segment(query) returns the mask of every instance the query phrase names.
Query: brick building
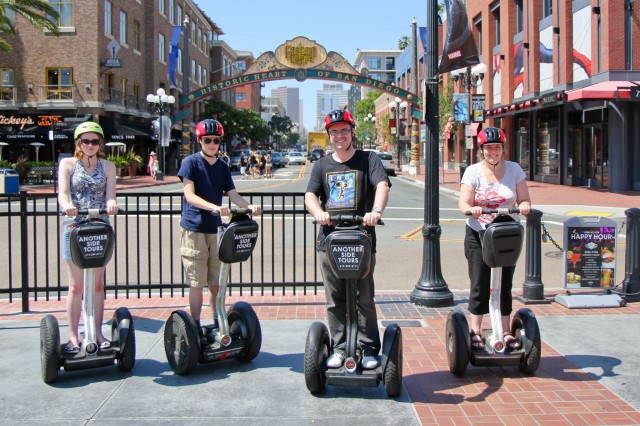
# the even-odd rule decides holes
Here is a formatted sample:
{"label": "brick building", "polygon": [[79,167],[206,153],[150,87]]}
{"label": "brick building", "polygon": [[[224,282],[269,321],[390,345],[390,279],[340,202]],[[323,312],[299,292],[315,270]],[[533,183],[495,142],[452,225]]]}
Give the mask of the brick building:
{"label": "brick building", "polygon": [[[36,29],[18,15],[14,16],[18,36],[3,35],[13,46],[13,53],[0,53],[0,71],[3,75],[0,90],[0,140],[8,142],[3,157],[13,161],[22,156],[33,161],[33,143],[41,143],[40,160],[56,160],[60,154],[73,152],[73,129],[77,123],[92,119],[104,126],[106,142],[121,142],[143,155],[157,149],[157,140],[152,136],[151,123],[156,116],[146,103],[146,95],[162,88],[179,101],[182,94],[210,84],[210,45],[222,32],[211,19],[204,14],[192,0],[168,0],[152,1],[130,0],[102,0],[95,2],[65,2],[59,25],[60,37]],[[179,159],[181,138],[180,123],[175,123],[171,135],[172,142],[167,149],[167,172],[174,171]],[[176,60],[171,59],[171,42],[174,32],[178,37]],[[197,117],[203,108],[201,104],[192,105],[192,117]],[[50,140],[51,129],[54,135],[54,145]],[[170,114],[179,111],[177,103]]]}
{"label": "brick building", "polygon": [[[640,163],[640,104],[635,100],[640,98],[640,55],[634,53],[633,46],[640,44],[640,13],[633,0],[606,1],[594,0],[480,0],[466,2],[467,12],[482,61],[489,69],[479,88],[473,90],[486,95],[486,122],[444,137],[444,165],[453,168],[465,160],[465,133],[474,139],[482,125],[501,127],[508,136],[507,157],[520,163],[530,180],[580,186],[591,186],[615,191],[640,190],[640,169],[633,166]],[[476,158],[475,143],[472,158]],[[444,77],[445,83],[450,79],[449,75]]]}

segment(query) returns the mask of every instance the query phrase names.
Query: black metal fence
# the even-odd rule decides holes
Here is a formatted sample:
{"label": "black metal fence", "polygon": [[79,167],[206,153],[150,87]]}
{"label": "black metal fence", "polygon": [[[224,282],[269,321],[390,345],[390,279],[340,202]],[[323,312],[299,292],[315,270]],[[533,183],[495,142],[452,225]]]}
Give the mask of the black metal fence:
{"label": "black metal fence", "polygon": [[[180,253],[180,225],[182,193],[129,193],[118,195],[118,204],[124,212],[110,219],[117,238],[113,257],[106,269],[105,285],[108,297],[171,296],[177,294],[184,295],[186,288]],[[55,194],[21,194],[0,194],[0,234],[6,235],[5,244],[0,243],[0,294],[11,302],[21,299],[23,312],[29,311],[29,300],[60,300],[68,288],[67,268],[63,259],[60,238],[63,218],[60,214]],[[290,288],[295,292],[315,292],[322,283],[314,246],[316,228],[305,208],[303,193],[253,193],[242,195],[252,203],[263,206],[264,215],[254,218],[260,225],[260,235],[257,247],[248,261],[232,265],[228,292],[235,289],[241,293],[276,294]]]}

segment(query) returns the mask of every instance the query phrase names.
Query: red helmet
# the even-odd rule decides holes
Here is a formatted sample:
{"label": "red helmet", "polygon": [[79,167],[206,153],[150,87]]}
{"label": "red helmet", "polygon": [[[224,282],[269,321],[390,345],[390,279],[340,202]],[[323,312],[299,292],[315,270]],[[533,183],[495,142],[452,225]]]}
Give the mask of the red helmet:
{"label": "red helmet", "polygon": [[195,133],[196,137],[211,136],[224,136],[224,131],[223,127],[221,123],[214,119],[206,119],[199,122],[196,126]]}
{"label": "red helmet", "polygon": [[506,143],[506,137],[505,133],[501,129],[493,127],[488,127],[488,128],[481,130],[477,137],[477,145],[480,147],[485,144],[492,143],[499,143],[503,144]]}
{"label": "red helmet", "polygon": [[327,115],[324,120],[324,128],[328,130],[332,125],[337,123],[344,122],[349,124],[353,127],[355,127],[355,121],[352,114],[347,110],[334,110]]}

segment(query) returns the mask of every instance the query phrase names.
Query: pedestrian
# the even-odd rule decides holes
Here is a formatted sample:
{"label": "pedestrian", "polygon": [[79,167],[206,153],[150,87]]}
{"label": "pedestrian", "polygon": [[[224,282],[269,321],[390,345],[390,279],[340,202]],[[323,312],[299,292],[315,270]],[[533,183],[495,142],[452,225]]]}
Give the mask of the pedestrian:
{"label": "pedestrian", "polygon": [[183,184],[185,202],[183,206],[180,224],[182,229],[181,244],[181,254],[186,277],[190,286],[189,297],[191,314],[197,325],[202,338],[202,329],[200,325],[203,297],[203,290],[206,286],[209,291],[209,303],[216,323],[216,307],[215,300],[219,290],[219,282],[220,262],[217,249],[217,237],[218,227],[222,224],[221,217],[230,215],[230,208],[222,202],[225,193],[236,206],[249,208],[254,216],[261,214],[261,207],[251,204],[237,193],[230,170],[226,163],[220,160],[217,155],[224,132],[222,124],[215,119],[206,119],[196,124],[195,135],[202,151],[184,158],[178,174]]}
{"label": "pedestrian", "polygon": [[[470,282],[470,292],[468,308],[471,315],[471,343],[474,350],[484,349],[484,341],[482,335],[482,323],[483,315],[489,313],[490,285],[490,268],[483,262],[481,238],[488,225],[493,221],[495,214],[482,215],[482,207],[493,209],[518,207],[523,215],[530,214],[531,204],[525,174],[518,163],[504,160],[506,137],[502,130],[494,127],[489,127],[481,131],[476,138],[481,161],[467,167],[461,180],[459,200],[459,210],[464,213],[470,210],[471,216],[467,217],[464,245],[465,255],[467,259]],[[511,334],[509,321],[512,310],[512,298],[511,293],[514,267],[503,267],[502,272],[500,310],[504,333],[502,337],[508,349],[518,349],[521,343]],[[511,214],[515,220],[519,221],[518,214]]]}
{"label": "pedestrian", "polygon": [[247,177],[246,171],[247,167],[248,159],[246,153],[242,150],[241,153],[240,157],[238,161],[238,165],[240,169],[241,173],[242,179],[246,179]]}
{"label": "pedestrian", "polygon": [[157,172],[159,168],[159,163],[157,159],[157,155],[153,150],[150,154],[148,165],[148,170],[152,178],[155,179],[157,178]]}
{"label": "pedestrian", "polygon": [[264,156],[265,166],[265,176],[268,178],[274,177],[272,175],[272,159],[271,152],[272,151],[268,150],[266,156]]}
{"label": "pedestrian", "polygon": [[[81,344],[78,333],[79,324],[81,315],[84,284],[84,272],[71,259],[70,234],[76,223],[85,219],[85,216],[78,215],[78,210],[97,209],[104,209],[108,212],[100,218],[109,222],[109,216],[119,213],[116,198],[116,169],[114,164],[106,159],[103,151],[104,133],[100,125],[90,121],[79,124],[74,131],[75,147],[74,156],[65,158],[60,161],[58,176],[59,187],[58,200],[61,209],[66,215],[63,224],[61,243],[64,259],[67,265],[69,284],[67,299],[67,315],[69,326],[69,338],[65,348],[66,353],[79,353]],[[104,313],[104,267],[95,269],[95,293],[94,302],[97,342],[101,349],[107,349],[112,345],[102,332],[102,325]]]}
{"label": "pedestrian", "polygon": [[[355,124],[352,114],[346,110],[334,110],[325,117],[324,124],[335,152],[315,162],[305,196],[305,204],[308,211],[321,226],[316,243],[325,289],[328,323],[332,339],[333,353],[327,361],[327,368],[338,368],[344,363],[346,344],[346,292],[345,283],[332,271],[324,249],[325,237],[335,230],[330,220],[330,214],[348,213],[363,216],[366,231],[372,238],[372,249],[371,270],[367,276],[357,281],[358,299],[357,305],[358,325],[357,336],[358,344],[363,353],[362,365],[363,369],[375,369],[379,363],[377,357],[380,350],[380,338],[374,299],[375,289],[373,276],[376,262],[376,247],[375,226],[381,218],[387,204],[391,183],[379,158],[375,152],[367,152],[356,150],[353,144]],[[333,191],[334,183],[340,183],[340,191]]]}

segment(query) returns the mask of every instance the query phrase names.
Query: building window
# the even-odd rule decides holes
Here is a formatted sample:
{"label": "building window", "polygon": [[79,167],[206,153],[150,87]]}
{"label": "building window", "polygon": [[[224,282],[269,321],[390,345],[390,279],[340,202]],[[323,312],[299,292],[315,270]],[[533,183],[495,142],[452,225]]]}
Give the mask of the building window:
{"label": "building window", "polygon": [[373,69],[381,69],[381,59],[379,58],[368,58],[367,61],[367,66],[370,70]]}
{"label": "building window", "polygon": [[122,45],[126,45],[128,40],[127,39],[127,15],[124,11],[120,11],[120,44]]}
{"label": "building window", "polygon": [[105,0],[104,9],[104,30],[105,34],[110,35],[114,34],[113,33],[112,28],[112,5],[111,1],[107,0]]}
{"label": "building window", "polygon": [[208,85],[209,84],[208,77],[207,69],[203,68],[203,77],[204,85]]}
{"label": "building window", "polygon": [[207,38],[207,37],[205,33],[203,31],[202,38],[202,43],[205,55],[209,54],[208,53]]}
{"label": "building window", "polygon": [[194,59],[192,59],[191,62],[191,79],[195,84],[196,80],[196,63]]}
{"label": "building window", "polygon": [[391,57],[387,57],[386,60],[386,70],[394,70],[395,68],[395,58]]}
{"label": "building window", "polygon": [[483,37],[482,28],[482,24],[481,20],[477,20],[475,23],[476,29],[478,36],[478,54],[482,56]]}
{"label": "building window", "polygon": [[495,46],[500,46],[500,35],[501,37],[500,28],[500,10],[499,6],[491,10],[495,21]]}
{"label": "building window", "polygon": [[523,32],[524,28],[523,15],[523,0],[517,0],[515,1],[516,5],[516,33],[520,33]]}
{"label": "building window", "polygon": [[190,37],[191,39],[194,44],[198,42],[197,41],[195,38],[196,30],[196,24],[195,22],[191,22],[191,32]]}
{"label": "building window", "polygon": [[202,68],[200,64],[199,63],[197,67],[198,84],[201,85],[202,85]]}
{"label": "building window", "polygon": [[169,22],[173,24],[175,23],[174,10],[174,0],[169,0],[168,3],[168,16]]}
{"label": "building window", "polygon": [[166,58],[165,37],[164,35],[160,33],[159,36],[159,58],[160,62],[164,63],[166,62]]}
{"label": "building window", "polygon": [[165,0],[159,0],[159,13],[163,15],[165,15]]}
{"label": "building window", "polygon": [[178,48],[177,65],[177,71],[180,73],[184,72],[183,71],[182,60],[182,49]]}
{"label": "building window", "polygon": [[182,21],[183,9],[181,5],[178,5],[177,8],[176,19],[176,23],[182,25],[183,19]]}
{"label": "building window", "polygon": [[543,13],[543,18],[545,18],[551,15],[552,15],[552,0],[544,0],[542,1]]}
{"label": "building window", "polygon": [[140,22],[138,21],[134,21],[133,34],[134,38],[133,43],[134,41],[134,46],[133,46],[135,50],[140,51],[141,47],[141,31]]}
{"label": "building window", "polygon": [[14,70],[10,68],[0,68],[0,78],[1,76],[0,85],[0,100],[7,101],[15,100],[13,95],[14,89]]}
{"label": "building window", "polygon": [[202,32],[201,28],[198,28],[197,31],[197,44],[199,49],[202,50]]}
{"label": "building window", "polygon": [[72,83],[73,81],[71,68],[57,67],[52,67],[50,68],[46,68],[46,99],[51,100],[72,100]]}
{"label": "building window", "polygon": [[236,64],[237,69],[242,72],[246,71],[246,62],[241,60],[239,61],[237,61]]}
{"label": "building window", "polygon": [[[57,20],[57,27],[73,27],[73,0],[48,0],[55,11],[58,12],[59,16]],[[52,17],[48,17],[54,22],[56,22]]]}
{"label": "building window", "polygon": [[112,94],[114,86],[114,77],[113,73],[107,71],[104,75],[105,75],[105,101],[110,101],[112,97]]}
{"label": "building window", "polygon": [[135,108],[138,109],[140,108],[141,91],[141,87],[139,83],[134,83],[133,88],[133,96],[135,104]]}
{"label": "building window", "polygon": [[121,99],[122,105],[127,106],[127,101],[128,85],[128,81],[125,77],[120,79],[120,83]]}
{"label": "building window", "polygon": [[236,93],[236,102],[246,102],[246,94],[244,93]]}

